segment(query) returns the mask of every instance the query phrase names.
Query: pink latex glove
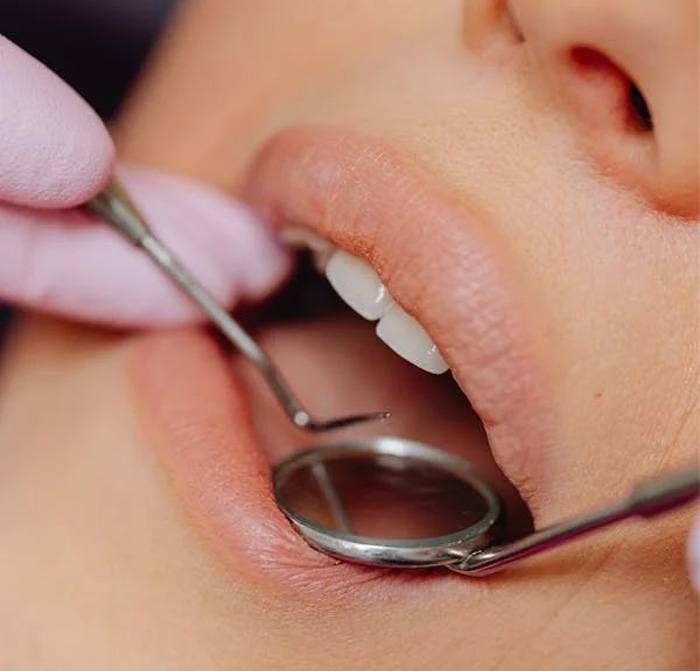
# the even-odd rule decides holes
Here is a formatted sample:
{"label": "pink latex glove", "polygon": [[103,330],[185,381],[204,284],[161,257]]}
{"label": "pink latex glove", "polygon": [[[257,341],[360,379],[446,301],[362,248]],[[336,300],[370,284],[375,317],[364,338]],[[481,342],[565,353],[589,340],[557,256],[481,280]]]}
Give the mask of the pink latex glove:
{"label": "pink latex glove", "polygon": [[[90,107],[57,76],[12,43],[0,36],[0,245],[0,300],[80,319],[120,326],[140,326],[176,324],[203,318],[193,305],[141,254],[107,226],[74,208],[98,193],[113,172],[114,148],[106,128]],[[173,249],[220,301],[230,308],[241,299],[257,300],[267,294],[282,280],[288,268],[287,256],[249,212],[233,199],[204,186],[144,169],[120,167],[116,171],[155,231]]]}

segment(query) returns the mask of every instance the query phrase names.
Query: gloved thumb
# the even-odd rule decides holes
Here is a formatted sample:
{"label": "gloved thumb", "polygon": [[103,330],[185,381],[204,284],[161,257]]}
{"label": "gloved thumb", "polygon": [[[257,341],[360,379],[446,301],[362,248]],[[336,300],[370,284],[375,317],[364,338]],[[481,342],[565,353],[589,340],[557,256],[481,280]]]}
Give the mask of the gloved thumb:
{"label": "gloved thumb", "polygon": [[97,115],[81,97],[46,67],[4,37],[0,37],[0,201],[37,208],[68,208],[87,200],[100,190],[109,178],[114,163],[114,147],[105,127]]}

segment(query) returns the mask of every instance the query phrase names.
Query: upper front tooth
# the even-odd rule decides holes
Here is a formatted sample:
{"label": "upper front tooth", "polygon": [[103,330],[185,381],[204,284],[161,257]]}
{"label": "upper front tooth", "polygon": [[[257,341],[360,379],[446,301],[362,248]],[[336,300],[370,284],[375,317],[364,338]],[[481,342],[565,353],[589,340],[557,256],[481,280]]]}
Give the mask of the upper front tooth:
{"label": "upper front tooth", "polygon": [[425,371],[436,374],[444,373],[448,367],[437,347],[420,324],[400,307],[394,303],[387,310],[378,323],[376,329],[377,336],[388,346],[402,357]]}
{"label": "upper front tooth", "polygon": [[379,319],[376,329],[377,336],[388,346],[398,354],[421,369],[436,374],[444,373],[448,367],[437,347],[420,324],[393,301],[392,297],[374,269],[365,261],[342,250],[335,250],[330,257],[325,270],[328,280],[342,299],[359,314],[369,320]]}
{"label": "upper front tooth", "polygon": [[366,261],[338,249],[332,255],[328,261],[325,271],[329,282],[342,299],[352,308],[367,320],[376,320],[383,316],[386,311],[393,302],[388,291],[373,268]]}

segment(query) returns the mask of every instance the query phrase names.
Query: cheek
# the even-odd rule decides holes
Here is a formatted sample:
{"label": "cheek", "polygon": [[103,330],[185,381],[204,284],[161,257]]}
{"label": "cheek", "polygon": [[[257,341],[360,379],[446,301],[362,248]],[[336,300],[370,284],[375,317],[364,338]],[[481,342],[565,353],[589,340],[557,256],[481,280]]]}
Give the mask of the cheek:
{"label": "cheek", "polygon": [[0,478],[0,520],[3,542],[0,564],[0,627],[2,668],[40,668],[49,660],[62,660],[61,668],[92,668],[95,659],[110,658],[118,649],[120,668],[219,668],[211,658],[236,659],[242,668],[254,668],[269,655],[266,637],[259,635],[287,617],[279,604],[269,604],[245,583],[221,571],[183,514],[151,446],[143,438],[127,394],[125,345],[124,340],[34,317],[19,327],[4,355],[3,382],[0,392],[0,444],[13,447],[4,455]]}
{"label": "cheek", "polygon": [[[506,241],[522,276],[532,310],[539,317],[541,349],[560,392],[561,459],[569,471],[587,472],[594,463],[601,480],[615,484],[616,474],[638,466],[643,473],[651,454],[662,458],[667,450],[677,449],[676,437],[691,408],[697,389],[691,371],[697,371],[698,311],[698,229],[694,225],[653,212],[621,189],[608,184],[588,170],[555,125],[542,124],[531,139],[525,132],[496,156],[485,153],[479,156],[483,178],[462,191],[478,190],[480,203],[499,238]],[[570,501],[576,505],[575,492],[563,491],[556,494]],[[689,459],[695,448],[687,442],[679,447]],[[557,147],[547,153],[538,147]],[[460,184],[468,184],[465,172]]]}

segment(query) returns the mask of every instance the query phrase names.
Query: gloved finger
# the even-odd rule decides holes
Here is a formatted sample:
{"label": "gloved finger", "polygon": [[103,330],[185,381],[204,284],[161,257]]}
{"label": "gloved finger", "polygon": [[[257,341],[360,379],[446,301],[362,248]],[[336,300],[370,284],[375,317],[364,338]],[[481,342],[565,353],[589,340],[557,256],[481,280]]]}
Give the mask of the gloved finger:
{"label": "gloved finger", "polygon": [[691,582],[696,590],[700,592],[700,519],[697,519],[689,537],[687,551],[688,569]]}
{"label": "gloved finger", "polygon": [[53,208],[70,207],[86,200],[99,191],[108,179],[113,166],[114,148],[106,128],[93,110],[61,79],[10,41],[0,35],[0,201],[26,206]]}
{"label": "gloved finger", "polygon": [[[100,220],[79,210],[57,211],[39,211],[0,205],[0,299],[68,317],[115,326],[129,327],[173,325],[202,320],[203,316],[193,305],[146,256]],[[264,226],[235,200],[208,188],[180,179],[141,169],[118,169],[118,175],[157,234],[186,264],[219,301],[230,308],[242,299],[259,300],[276,287],[288,271],[289,259]]]}

